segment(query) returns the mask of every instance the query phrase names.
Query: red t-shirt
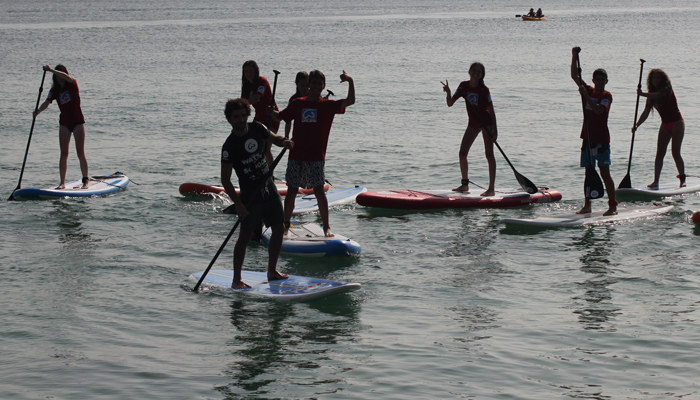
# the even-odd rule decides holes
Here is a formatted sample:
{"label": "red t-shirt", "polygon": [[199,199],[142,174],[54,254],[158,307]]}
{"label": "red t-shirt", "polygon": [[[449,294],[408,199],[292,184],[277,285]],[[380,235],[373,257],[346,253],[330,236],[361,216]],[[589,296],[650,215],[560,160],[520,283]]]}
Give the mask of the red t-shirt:
{"label": "red t-shirt", "polygon": [[335,114],[344,114],[345,110],[342,106],[343,100],[330,100],[321,98],[317,101],[308,101],[306,96],[292,101],[287,108],[279,114],[286,123],[294,120],[292,139],[294,146],[290,151],[289,159],[299,161],[324,161],[328,140]]}
{"label": "red t-shirt", "polygon": [[[257,121],[266,126],[270,123],[270,120],[266,110],[269,105],[272,98],[272,93],[269,82],[265,77],[260,76],[258,79],[258,85],[249,92],[242,94],[242,98],[246,99],[250,99],[257,93],[261,94],[260,100],[252,105],[255,110],[255,114],[253,122]],[[279,122],[272,120],[270,128],[271,130],[276,132],[279,127]],[[278,110],[276,101],[273,109]]]}
{"label": "red t-shirt", "polygon": [[483,126],[477,116],[471,108],[475,108],[483,121],[488,126],[494,125],[489,109],[492,102],[489,89],[485,86],[480,86],[473,88],[469,85],[469,81],[462,81],[456,90],[461,92],[466,101],[467,101],[474,107],[469,107],[469,105],[465,104],[468,113],[469,119],[468,125],[477,128],[482,128]]}
{"label": "red t-shirt", "polygon": [[77,81],[74,78],[72,82],[64,81],[64,87],[52,87],[47,97],[50,101],[57,100],[60,111],[59,124],[63,126],[70,126],[78,123],[84,120],[80,104],[80,99]]}
{"label": "red t-shirt", "polygon": [[[668,124],[682,119],[681,113],[678,108],[677,101],[673,90],[670,90],[664,98],[655,100],[654,105],[658,112],[661,118],[663,123]],[[662,105],[660,108],[658,105],[660,102]]]}
{"label": "red t-shirt", "polygon": [[[613,99],[611,93],[606,91],[599,95],[595,95],[595,88],[586,84],[585,82],[582,82],[586,90],[589,97],[596,103],[605,107],[605,111],[597,115],[586,101],[585,116],[585,121],[588,127],[589,138],[591,143],[610,143],[610,135],[607,123],[611,104]],[[583,126],[580,138],[585,139],[586,135],[585,126]]]}

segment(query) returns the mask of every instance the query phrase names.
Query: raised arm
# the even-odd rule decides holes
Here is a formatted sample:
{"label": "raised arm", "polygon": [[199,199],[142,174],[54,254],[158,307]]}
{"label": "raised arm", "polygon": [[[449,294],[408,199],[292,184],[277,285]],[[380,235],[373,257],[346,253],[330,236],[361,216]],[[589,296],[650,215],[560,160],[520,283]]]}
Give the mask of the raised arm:
{"label": "raised arm", "polygon": [[577,63],[577,56],[579,52],[580,54],[581,48],[577,46],[572,48],[571,72],[571,77],[574,82],[579,86],[581,81]]}
{"label": "raised arm", "polygon": [[354,104],[355,102],[355,90],[353,78],[351,77],[343,70],[343,72],[340,76],[341,82],[348,82],[349,84],[348,94],[346,99],[342,100],[342,107],[345,108]]}
{"label": "raised arm", "polygon": [[73,77],[64,72],[52,69],[49,65],[44,65],[43,68],[44,71],[50,72],[64,80],[65,80],[71,84],[73,83],[74,79]]}
{"label": "raised arm", "polygon": [[452,107],[452,106],[462,95],[461,90],[458,88],[454,95],[454,97],[451,93],[451,89],[449,87],[449,83],[447,79],[443,84],[442,80],[441,83],[443,86],[443,90],[446,94],[446,102],[448,107]]}

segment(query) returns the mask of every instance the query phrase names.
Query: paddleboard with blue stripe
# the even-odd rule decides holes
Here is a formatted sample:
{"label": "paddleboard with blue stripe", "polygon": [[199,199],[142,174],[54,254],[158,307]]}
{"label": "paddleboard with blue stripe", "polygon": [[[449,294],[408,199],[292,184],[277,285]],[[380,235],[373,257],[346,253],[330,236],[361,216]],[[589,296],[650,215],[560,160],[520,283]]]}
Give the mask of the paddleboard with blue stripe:
{"label": "paddleboard with blue stripe", "polygon": [[589,213],[579,214],[574,213],[568,214],[558,214],[550,215],[534,218],[509,218],[501,219],[500,222],[509,225],[527,226],[545,228],[571,227],[607,223],[612,223],[648,217],[653,217],[670,211],[674,206],[661,206],[655,205],[630,208],[618,208],[618,214],[605,216],[605,210],[597,211]]}
{"label": "paddleboard with blue stripe", "polygon": [[[331,207],[354,202],[356,198],[359,194],[367,191],[367,188],[356,186],[353,187],[330,191],[325,194],[328,201],[328,206]],[[318,203],[315,195],[311,194],[296,199],[293,214],[303,214],[318,211]]]}
{"label": "paddleboard with blue stripe", "polygon": [[[334,232],[335,236],[329,238],[324,236],[322,227],[314,223],[292,221],[292,225],[289,230],[288,235],[284,237],[281,250],[282,254],[312,257],[337,256],[355,256],[361,254],[361,247],[359,243],[344,236]],[[262,239],[264,245],[269,246],[271,231],[269,227],[263,232]]]}
{"label": "paddleboard with blue stripe", "polygon": [[43,189],[34,188],[20,189],[14,192],[13,195],[16,200],[29,200],[58,199],[72,197],[82,197],[101,196],[110,194],[126,188],[129,182],[129,178],[125,175],[121,173],[117,173],[109,175],[92,176],[88,184],[88,188],[82,190],[82,180],[78,180],[66,183],[64,189],[55,189],[55,187]]}

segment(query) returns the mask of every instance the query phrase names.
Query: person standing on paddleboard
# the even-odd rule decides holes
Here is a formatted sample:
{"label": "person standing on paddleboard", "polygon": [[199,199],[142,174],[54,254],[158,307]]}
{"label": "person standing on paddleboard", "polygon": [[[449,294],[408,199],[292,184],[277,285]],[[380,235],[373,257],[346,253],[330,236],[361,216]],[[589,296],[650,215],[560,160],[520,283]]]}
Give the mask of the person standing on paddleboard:
{"label": "person standing on paddleboard", "polygon": [[88,165],[84,150],[85,137],[84,118],[82,113],[77,80],[68,74],[66,67],[59,63],[54,70],[48,65],[43,65],[43,70],[53,74],[53,83],[45,102],[41,104],[34,113],[35,118],[51,104],[54,100],[58,100],[58,105],[60,110],[59,129],[60,159],[59,163],[60,183],[55,189],[64,189],[71,134],[75,137],[76,152],[79,159],[82,176],[82,188],[87,189],[89,184]]}
{"label": "person standing on paddleboard", "polygon": [[[443,90],[446,94],[447,107],[451,107],[460,97],[464,97],[465,101],[470,103],[474,107],[467,106],[467,111],[469,118],[468,126],[463,136],[460,147],[459,154],[460,169],[462,178],[461,185],[452,191],[469,192],[468,165],[467,155],[479,132],[488,129],[482,133],[489,170],[489,187],[480,196],[495,196],[496,161],[494,155],[494,143],[497,139],[496,117],[489,90],[484,83],[485,69],[482,63],[474,62],[469,69],[470,81],[462,81],[452,96],[447,79],[443,85]],[[486,126],[482,125],[482,121]]]}
{"label": "person standing on paddleboard", "polygon": [[[309,75],[306,71],[301,71],[296,74],[295,80],[296,90],[295,94],[291,96],[288,102],[288,106],[294,100],[298,98],[307,96],[309,91]],[[291,131],[292,123],[285,123],[285,137],[289,137]]]}
{"label": "person standing on paddleboard", "polygon": [[344,70],[340,77],[340,82],[349,82],[348,97],[342,100],[329,100],[321,97],[322,92],[325,88],[325,75],[317,70],[309,72],[309,90],[308,95],[294,100],[281,113],[269,107],[268,110],[275,121],[284,120],[287,124],[294,120],[292,136],[296,146],[290,151],[285,179],[288,187],[284,210],[285,214],[285,235],[290,227],[291,216],[294,209],[296,195],[300,187],[308,189],[312,187],[319,206],[319,212],[322,219],[325,237],[333,237],[329,223],[328,203],[325,192],[325,177],[324,172],[326,149],[333,121],[335,114],[345,114],[345,109],[355,103],[355,89],[353,80]]}
{"label": "person standing on paddleboard", "polygon": [[[225,113],[226,118],[233,128],[222,149],[221,162],[221,182],[227,193],[234,203],[236,212],[241,220],[240,234],[234,248],[233,268],[234,272],[232,287],[238,289],[251,287],[241,280],[241,273],[247,246],[253,235],[255,227],[260,226],[262,221],[273,230],[269,245],[269,256],[267,276],[268,280],[286,279],[288,275],[277,272],[276,267],[282,244],[284,229],[284,212],[281,198],[271,177],[267,177],[269,169],[265,159],[267,142],[289,149],[293,148],[293,142],[271,132],[263,125],[256,121],[251,123],[247,122],[251,112],[249,103],[244,99],[236,99],[226,102]],[[241,191],[239,197],[231,180],[233,169],[237,174]]]}
{"label": "person standing on paddleboard", "polygon": [[658,134],[656,155],[655,159],[654,180],[648,187],[653,188],[658,187],[660,175],[668,145],[672,140],[672,153],[679,175],[680,187],[686,187],[686,178],[683,160],[681,154],[681,146],[683,141],[685,128],[684,121],[678,108],[677,101],[668,76],[662,69],[652,69],[649,73],[647,81],[647,93],[638,88],[638,94],[647,98],[645,109],[632,129],[633,134],[647,118],[653,107],[656,109],[662,121]]}
{"label": "person standing on paddleboard", "polygon": [[[266,110],[270,104],[272,97],[272,91],[268,80],[264,77],[260,75],[259,68],[256,62],[252,60],[248,60],[243,64],[242,73],[241,99],[246,99],[255,108],[255,115],[253,121],[258,122],[266,126],[270,124],[269,128],[271,132],[277,133],[279,128],[279,122],[273,121],[271,125]],[[268,143],[265,156],[268,166],[272,165],[273,159],[270,142]],[[273,108],[278,109],[276,102]]]}
{"label": "person standing on paddleboard", "polygon": [[[593,87],[586,84],[579,75],[577,61],[577,55],[581,50],[580,46],[572,48],[571,77],[576,83],[585,101],[585,107],[584,124],[580,137],[583,141],[580,164],[581,168],[589,167],[589,160],[592,159],[594,166],[597,159],[598,166],[608,197],[609,208],[603,215],[617,215],[617,205],[614,182],[610,174],[611,157],[610,144],[610,134],[607,124],[612,98],[612,94],[604,89],[608,81],[607,72],[603,68],[594,70],[592,78],[595,86]],[[576,213],[582,214],[591,212],[591,200],[586,197],[584,207]],[[586,142],[586,129],[590,143]]]}

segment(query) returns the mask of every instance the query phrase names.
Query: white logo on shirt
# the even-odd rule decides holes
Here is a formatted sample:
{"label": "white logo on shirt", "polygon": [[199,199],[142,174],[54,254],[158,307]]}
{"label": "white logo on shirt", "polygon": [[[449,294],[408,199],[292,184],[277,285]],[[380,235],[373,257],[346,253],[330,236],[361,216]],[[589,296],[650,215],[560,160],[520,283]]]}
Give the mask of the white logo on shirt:
{"label": "white logo on shirt", "polygon": [[246,150],[250,153],[251,153],[255,152],[258,148],[258,144],[256,140],[251,138],[246,141],[245,145],[244,145]]}
{"label": "white logo on shirt", "polygon": [[317,109],[302,109],[302,122],[310,122],[314,123],[317,122]]}
{"label": "white logo on shirt", "polygon": [[478,105],[479,97],[478,93],[467,93],[467,98],[466,98],[469,103],[474,105]]}
{"label": "white logo on shirt", "polygon": [[59,95],[59,100],[61,104],[64,104],[71,101],[70,91],[65,91]]}
{"label": "white logo on shirt", "polygon": [[229,156],[228,152],[227,151],[223,151],[222,154],[222,159],[227,160],[228,160]]}

